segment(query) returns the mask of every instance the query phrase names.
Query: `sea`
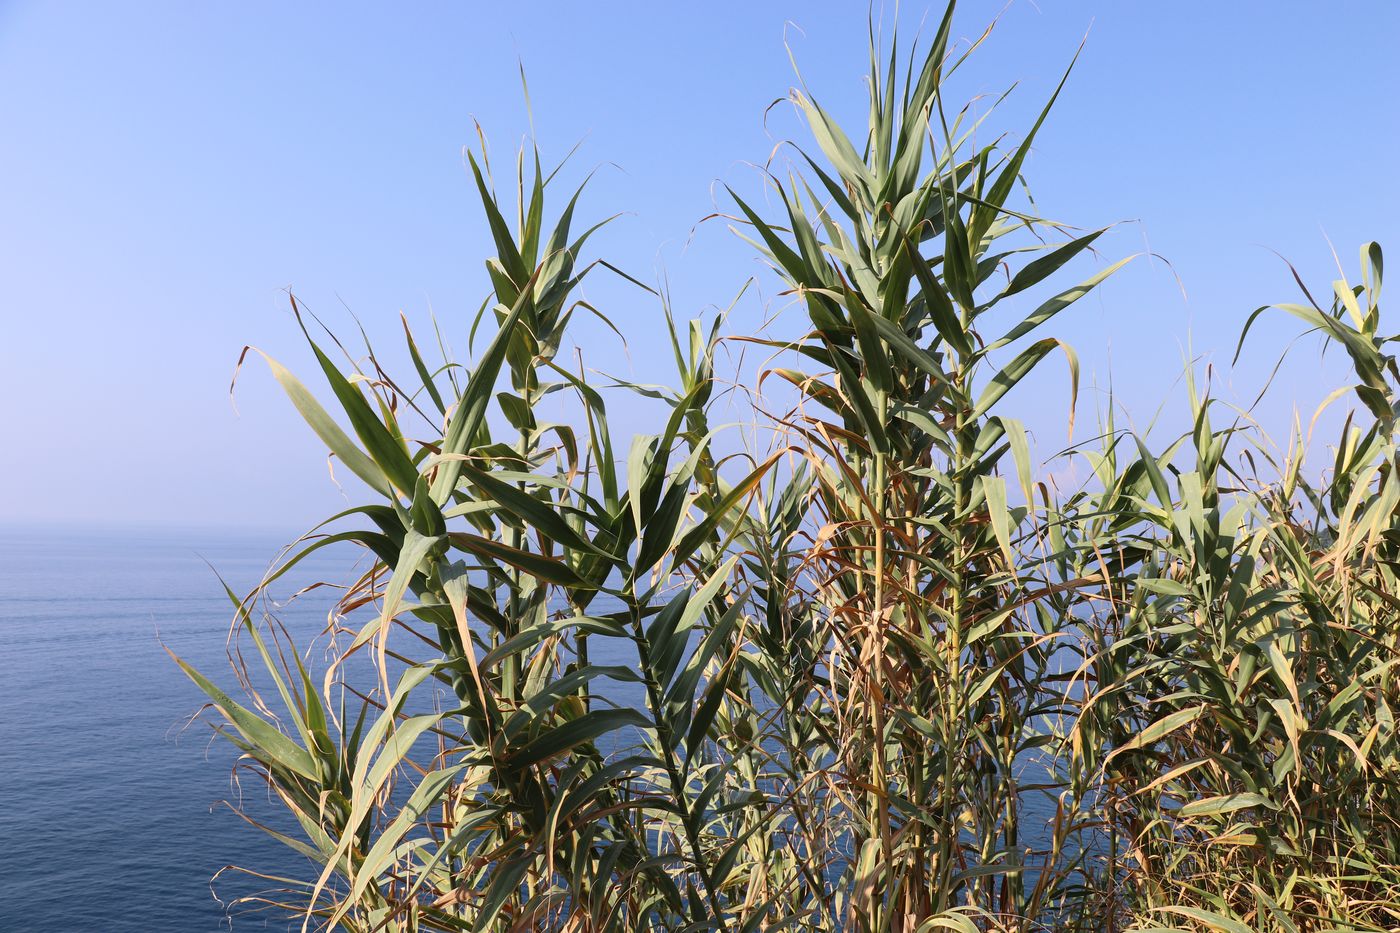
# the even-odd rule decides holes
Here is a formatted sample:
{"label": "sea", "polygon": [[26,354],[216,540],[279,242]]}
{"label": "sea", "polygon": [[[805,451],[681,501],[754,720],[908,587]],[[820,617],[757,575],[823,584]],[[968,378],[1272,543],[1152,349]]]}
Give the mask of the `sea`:
{"label": "sea", "polygon": [[[233,611],[223,583],[241,596],[257,584],[292,534],[162,529],[45,530],[0,527],[0,933],[209,933],[300,929],[300,921],[246,899],[277,888],[276,883],[225,867],[255,867],[265,875],[304,878],[318,874],[304,858],[245,822],[230,805],[271,826],[289,819],[256,778],[235,771],[237,752],[200,713],[205,697],[170,658],[173,652],[226,688],[237,686],[229,667],[228,638]],[[272,587],[273,609],[299,645],[311,644],[322,630],[338,592],[328,587],[299,592],[313,581],[347,582],[365,553],[347,544],[322,549]],[[1054,805],[1037,798],[1025,815],[1033,822],[1049,823]],[[640,702],[615,685],[617,702]],[[628,664],[622,656],[594,662]]]}
{"label": "sea", "polygon": [[[225,802],[234,801],[252,815],[278,815],[255,779],[234,780],[235,750],[198,716],[205,697],[169,657],[172,651],[227,687],[233,685],[226,649],[232,610],[219,576],[241,594],[256,584],[289,536],[266,533],[156,529],[53,530],[0,528],[0,930],[4,933],[186,933],[298,929],[283,913],[228,909],[233,900],[273,887],[268,882],[222,869],[229,865],[254,866],[270,874],[306,872],[301,857],[243,821]],[[310,637],[322,627],[335,593],[312,591],[278,613],[293,631]],[[311,577],[343,580],[358,555],[327,548],[276,591],[286,598]]]}

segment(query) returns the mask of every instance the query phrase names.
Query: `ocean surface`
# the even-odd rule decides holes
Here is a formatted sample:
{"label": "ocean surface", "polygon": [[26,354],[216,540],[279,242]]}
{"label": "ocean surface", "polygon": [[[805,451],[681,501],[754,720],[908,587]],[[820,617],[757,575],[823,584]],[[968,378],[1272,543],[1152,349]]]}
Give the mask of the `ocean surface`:
{"label": "ocean surface", "polygon": [[[212,879],[228,864],[305,879],[311,870],[306,860],[240,819],[224,802],[236,800],[246,813],[274,825],[288,819],[255,778],[233,781],[234,749],[197,715],[205,697],[166,654],[168,648],[226,688],[235,687],[225,647],[233,611],[215,569],[240,596],[256,584],[291,535],[156,530],[60,532],[0,528],[0,859],[0,933],[200,933],[300,929],[285,913],[260,912],[230,903],[276,885],[232,870]],[[364,552],[346,546],[319,552],[274,587],[278,616],[303,647],[321,631],[337,592],[325,587],[284,602],[309,582],[349,580]],[[1054,816],[1050,801],[1027,801],[1027,826]],[[615,701],[640,701],[614,685]],[[629,664],[621,655],[594,662]]]}
{"label": "ocean surface", "polygon": [[[0,529],[0,839],[0,930],[4,933],[122,933],[189,933],[289,929],[287,917],[242,911],[230,917],[224,903],[270,886],[232,871],[210,881],[225,864],[245,865],[276,873],[305,867],[302,858],[245,823],[221,801],[240,799],[250,812],[277,815],[255,780],[232,783],[233,748],[194,716],[204,697],[168,657],[167,647],[227,687],[232,685],[224,643],[233,611],[210,564],[240,593],[254,585],[287,537],[242,533],[152,530],[81,532]],[[319,631],[335,593],[316,590],[279,614],[299,637]],[[289,594],[313,576],[343,581],[356,553],[327,551],[278,591]]]}

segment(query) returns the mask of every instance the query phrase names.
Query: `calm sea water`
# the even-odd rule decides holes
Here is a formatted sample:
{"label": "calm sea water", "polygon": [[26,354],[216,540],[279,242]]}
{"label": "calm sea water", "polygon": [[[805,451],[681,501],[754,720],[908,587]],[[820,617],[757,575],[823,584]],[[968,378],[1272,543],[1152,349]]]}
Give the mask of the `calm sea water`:
{"label": "calm sea water", "polygon": [[[253,778],[236,787],[231,779],[234,751],[201,720],[190,723],[204,696],[168,658],[166,646],[226,687],[233,685],[224,648],[232,610],[210,564],[241,594],[256,583],[287,538],[222,532],[164,531],[66,533],[0,529],[0,912],[0,933],[71,931],[165,933],[298,929],[286,916],[227,909],[227,902],[273,886],[234,872],[211,878],[230,863],[305,878],[310,870],[305,860],[242,821],[222,801],[235,800],[256,818],[275,823],[286,817]],[[346,581],[357,550],[322,551],[273,593],[283,598],[313,580]],[[278,612],[302,645],[321,630],[335,592],[320,589]],[[1054,812],[1049,800],[1028,801],[1027,824],[1048,822]],[[632,658],[594,657],[595,663],[629,664]],[[615,699],[626,702],[627,688],[612,684]]]}
{"label": "calm sea water", "polygon": [[[203,696],[167,656],[162,644],[229,686],[224,640],[232,611],[207,560],[241,593],[257,581],[284,538],[244,534],[153,531],[61,533],[0,529],[0,764],[0,932],[9,933],[68,931],[171,933],[289,928],[285,917],[228,912],[215,894],[227,901],[268,885],[226,873],[211,890],[210,878],[227,863],[254,866],[273,872],[295,870],[300,857],[245,824],[220,801],[238,798],[230,777],[234,754],[202,721],[184,728]],[[283,615],[285,621],[308,636],[322,623],[330,596],[311,595]],[[316,560],[307,570],[330,579],[343,579],[352,554],[343,552]],[[247,809],[272,813],[264,789],[245,779],[241,796]]]}

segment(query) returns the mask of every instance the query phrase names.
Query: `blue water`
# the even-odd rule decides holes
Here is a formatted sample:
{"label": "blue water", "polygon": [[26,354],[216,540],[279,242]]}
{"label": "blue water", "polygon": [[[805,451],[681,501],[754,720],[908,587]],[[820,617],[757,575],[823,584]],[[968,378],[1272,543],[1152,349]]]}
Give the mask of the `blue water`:
{"label": "blue water", "polygon": [[[222,532],[150,531],[59,533],[0,529],[0,924],[0,933],[71,931],[166,933],[300,929],[286,914],[228,907],[234,899],[276,886],[232,871],[210,881],[227,864],[251,867],[270,874],[304,878],[318,874],[303,858],[244,822],[221,802],[232,799],[256,818],[276,824],[287,818],[251,775],[236,787],[230,776],[236,753],[201,720],[190,721],[204,697],[166,655],[166,646],[227,688],[235,686],[224,649],[232,610],[207,559],[239,594],[256,584],[286,538]],[[279,599],[316,580],[346,582],[359,551],[326,549],[273,589]],[[277,612],[301,646],[322,630],[336,591],[322,588]],[[592,646],[595,663],[628,665],[635,662],[607,639]],[[1052,804],[1027,800],[1027,832],[1053,817]],[[616,702],[638,702],[626,686],[609,684]]]}
{"label": "blue water", "polygon": [[[72,533],[0,530],[0,908],[0,932],[69,931],[168,933],[289,928],[286,916],[243,911],[229,918],[224,902],[269,887],[268,883],[226,872],[211,891],[211,877],[228,863],[252,866],[275,873],[306,870],[300,857],[246,824],[220,802],[240,795],[230,778],[234,751],[200,720],[185,728],[204,697],[167,656],[162,644],[230,687],[224,644],[232,610],[205,558],[240,592],[255,584],[285,538],[244,534],[155,531]],[[334,593],[319,591],[301,599],[281,616],[302,638],[318,631]],[[313,560],[308,574],[343,581],[352,555],[344,551]],[[246,809],[276,815],[260,785],[245,777],[240,791]]]}

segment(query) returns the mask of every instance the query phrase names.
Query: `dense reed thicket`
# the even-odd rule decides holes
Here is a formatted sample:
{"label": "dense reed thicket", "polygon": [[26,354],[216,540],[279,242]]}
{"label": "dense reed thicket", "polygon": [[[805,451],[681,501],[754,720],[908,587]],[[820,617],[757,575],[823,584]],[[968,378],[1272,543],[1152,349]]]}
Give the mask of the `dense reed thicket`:
{"label": "dense reed thicket", "polygon": [[[655,390],[590,380],[586,366],[558,356],[575,313],[600,313],[578,297],[582,279],[614,268],[588,256],[588,235],[533,151],[519,160],[518,207],[498,198],[485,157],[470,160],[495,246],[486,318],[496,335],[471,363],[432,363],[406,331],[412,372],[389,375],[372,352],[345,371],[313,341],[334,413],[277,362],[271,370],[334,458],[376,495],[300,541],[238,607],[240,700],[184,666],[212,699],[223,729],[301,828],[280,838],[309,859],[306,878],[280,880],[265,901],[301,912],[309,926],[361,931],[456,930],[1400,930],[1400,752],[1395,729],[1400,612],[1396,365],[1379,330],[1380,248],[1362,249],[1362,285],[1337,282],[1327,300],[1277,305],[1342,348],[1355,371],[1354,403],[1326,470],[1305,465],[1305,431],[1279,451],[1246,416],[1190,383],[1194,428],[1160,450],[1106,419],[1096,441],[1065,454],[1093,468],[1090,482],[1066,491],[1046,481],[1006,394],[1041,364],[1067,357],[1071,419],[1078,368],[1072,349],[1045,331],[1123,262],[1072,275],[1100,235],[1036,219],[1022,193],[1022,163],[1048,110],[1012,148],[978,145],[969,110],[942,99],[943,80],[971,51],[953,52],[950,9],[919,55],[871,40],[869,125],[849,134],[805,91],[791,96],[813,133],[796,175],[768,178],[776,216],[732,194],[732,223],[770,263],[805,318],[783,342],[721,333],[719,322],[670,325],[678,373],[658,433],[618,446],[608,428],[608,393]],[[347,588],[332,625],[333,664],[314,678],[286,631],[260,609],[260,592],[304,556],[337,541],[363,545],[373,560]],[[710,422],[723,341],[770,344],[749,433],[772,442],[752,450]],[[569,423],[542,420],[548,398],[568,398]]]}

